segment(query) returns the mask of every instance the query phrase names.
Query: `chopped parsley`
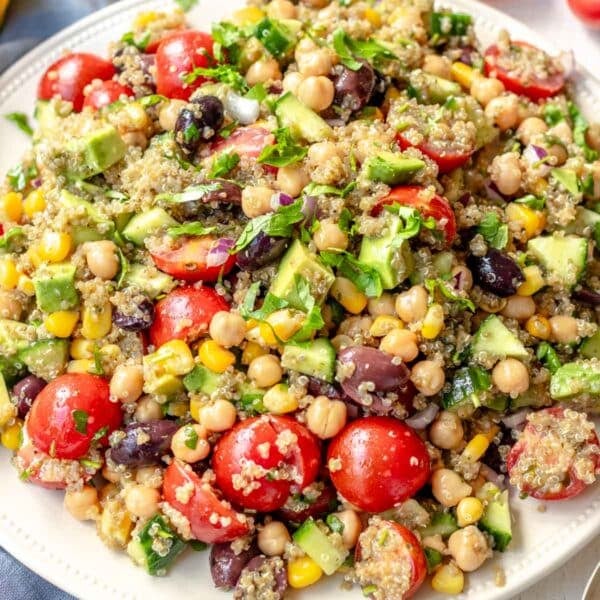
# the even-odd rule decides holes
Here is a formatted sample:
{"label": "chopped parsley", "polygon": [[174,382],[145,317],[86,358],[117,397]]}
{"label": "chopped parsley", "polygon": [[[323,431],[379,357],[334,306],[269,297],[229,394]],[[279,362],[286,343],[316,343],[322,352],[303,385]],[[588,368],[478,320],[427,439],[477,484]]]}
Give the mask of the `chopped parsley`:
{"label": "chopped parsley", "polygon": [[199,438],[197,433],[195,429],[192,425],[186,425],[183,432],[184,436],[184,445],[193,450],[197,448]]}
{"label": "chopped parsley", "polygon": [[189,222],[178,226],[171,227],[167,229],[167,234],[172,237],[188,236],[202,236],[210,234],[217,230],[217,226],[205,226],[202,222],[197,221],[193,222]]}
{"label": "chopped parsley", "polygon": [[204,68],[200,67],[194,68],[192,72],[187,73],[182,76],[183,81],[188,85],[194,83],[199,77],[203,77],[221,82],[230,86],[236,91],[244,93],[249,89],[245,79],[236,68],[230,65],[222,64],[215,67]]}
{"label": "chopped parsley", "polygon": [[265,146],[258,157],[258,163],[266,164],[277,167],[284,167],[295,163],[303,159],[307,154],[307,148],[296,143],[291,134],[289,128],[285,127],[275,130],[276,144]]}
{"label": "chopped parsley", "polygon": [[142,52],[145,52],[150,42],[151,34],[148,30],[142,37],[136,40],[134,32],[130,31],[124,34],[121,39],[122,42],[128,45],[133,46]]}
{"label": "chopped parsley", "polygon": [[385,205],[384,210],[400,217],[404,223],[404,227],[396,233],[395,240],[397,244],[404,240],[409,239],[418,235],[422,227],[434,231],[437,229],[437,223],[433,217],[424,218],[418,210],[410,207],[397,204]]}
{"label": "chopped parsley", "polygon": [[383,286],[379,272],[374,268],[360,261],[347,251],[324,251],[320,253],[320,257],[324,264],[335,267],[340,275],[348,279],[368,297],[380,297],[383,291]]}
{"label": "chopped parsley", "polygon": [[35,164],[31,164],[26,167],[22,164],[18,164],[7,172],[7,177],[9,184],[13,191],[19,192],[24,190],[29,183],[38,176],[38,171]]}
{"label": "chopped parsley", "polygon": [[459,291],[450,286],[448,282],[440,278],[437,279],[427,279],[423,282],[426,288],[432,297],[434,297],[436,289],[439,290],[443,297],[451,302],[456,303],[461,310],[468,310],[475,313],[476,308],[474,303],[467,297],[462,296]]}
{"label": "chopped parsley", "polygon": [[5,119],[13,123],[22,131],[29,136],[33,136],[33,128],[29,125],[28,116],[24,113],[18,112],[14,112],[5,115]]}
{"label": "chopped parsley", "polygon": [[184,12],[187,12],[197,5],[198,1],[199,0],[175,0],[176,2],[179,6]]}
{"label": "chopped parsley", "polygon": [[545,342],[541,342],[538,347],[536,352],[536,356],[553,375],[561,366],[561,362],[555,350],[549,343]]}
{"label": "chopped parsley", "polygon": [[303,194],[308,196],[329,195],[338,196],[344,198],[356,188],[356,182],[352,181],[343,188],[337,188],[333,186],[311,182],[303,189]]}
{"label": "chopped parsley", "polygon": [[97,442],[107,435],[109,429],[108,426],[104,426],[96,431],[96,432],[92,438],[91,442],[92,444]]}
{"label": "chopped parsley", "polygon": [[514,200],[515,203],[522,204],[533,210],[540,210],[544,209],[545,205],[545,198],[539,198],[531,194],[522,197]]}
{"label": "chopped parsley", "polygon": [[224,153],[218,156],[212,165],[209,175],[210,179],[224,177],[240,163],[240,156],[234,152],[230,152],[228,153]]}
{"label": "chopped parsley", "polygon": [[335,533],[342,534],[344,530],[344,525],[342,521],[334,514],[329,514],[326,518],[326,523],[331,530]]}
{"label": "chopped parsley", "polygon": [[343,29],[339,28],[333,33],[333,48],[340,57],[341,61],[347,68],[357,71],[363,66],[363,62],[357,58],[365,60],[378,65],[382,60],[390,60],[398,57],[381,43],[371,38],[366,40],[358,40],[351,38]]}
{"label": "chopped parsley", "polygon": [[171,203],[182,203],[194,201],[202,199],[208,193],[220,190],[223,186],[217,182],[212,182],[214,183],[192,185],[179,193],[164,193],[157,195],[155,199],[158,201],[163,201]]}
{"label": "chopped parsley", "polygon": [[481,234],[487,243],[494,248],[501,250],[505,248],[508,243],[508,228],[507,224],[502,223],[496,213],[492,212],[488,212],[477,227],[477,231]]}
{"label": "chopped parsley", "polygon": [[152,94],[143,97],[139,99],[139,103],[145,108],[157,105],[161,102],[168,100],[165,96],[158,94]]}
{"label": "chopped parsley", "polygon": [[71,412],[72,416],[75,426],[77,432],[83,435],[87,435],[88,415],[86,411],[76,409]]}

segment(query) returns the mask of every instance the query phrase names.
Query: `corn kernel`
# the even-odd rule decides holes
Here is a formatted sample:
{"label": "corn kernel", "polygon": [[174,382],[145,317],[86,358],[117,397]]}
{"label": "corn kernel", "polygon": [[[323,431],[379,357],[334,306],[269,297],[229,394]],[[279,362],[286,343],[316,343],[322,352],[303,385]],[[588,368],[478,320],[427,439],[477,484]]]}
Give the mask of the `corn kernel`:
{"label": "corn kernel", "polygon": [[100,307],[94,307],[86,306],[83,311],[81,330],[81,335],[88,340],[94,340],[102,338],[108,334],[112,327],[112,305],[108,302]]}
{"label": "corn kernel", "polygon": [[304,588],[314,584],[322,577],[323,572],[319,565],[311,558],[305,555],[304,557],[298,558],[288,563],[287,573],[290,586],[297,589]]}
{"label": "corn kernel", "polygon": [[14,192],[9,192],[0,198],[0,221],[6,221],[19,222],[23,213],[23,209],[22,194]]}
{"label": "corn kernel", "polygon": [[17,286],[20,275],[15,262],[11,257],[5,257],[0,260],[0,287],[6,290],[14,289]]}
{"label": "corn kernel", "polygon": [[534,195],[539,196],[543,196],[547,189],[549,184],[547,180],[543,178],[539,178],[530,186],[530,190]]}
{"label": "corn kernel", "polygon": [[203,365],[215,373],[222,373],[235,363],[235,355],[231,352],[223,348],[213,340],[205,340],[200,346],[198,352],[198,356]]}
{"label": "corn kernel", "polygon": [[246,344],[242,353],[241,360],[242,365],[248,365],[256,358],[263,355],[269,353],[264,347],[254,342],[250,341],[246,343]]}
{"label": "corn kernel", "polygon": [[100,355],[107,358],[118,359],[121,355],[121,351],[120,347],[116,344],[107,344],[102,346],[99,350]]}
{"label": "corn kernel", "polygon": [[346,310],[352,314],[359,314],[364,310],[368,302],[367,296],[360,291],[349,279],[342,277],[336,277],[330,291],[330,295],[342,305]]}
{"label": "corn kernel", "polygon": [[44,262],[40,255],[37,249],[31,246],[26,253],[27,258],[28,258],[34,267],[38,267]]}
{"label": "corn kernel", "polygon": [[481,75],[471,67],[461,62],[454,62],[451,67],[451,74],[454,80],[458,82],[465,89],[469,90],[475,78],[476,77]]}
{"label": "corn kernel", "polygon": [[21,444],[22,437],[21,430],[22,432],[23,423],[20,419],[16,419],[14,423],[4,429],[1,435],[0,440],[3,446],[12,451],[17,451]]}
{"label": "corn kernel", "polygon": [[440,304],[434,303],[429,308],[423,321],[421,332],[424,339],[435,339],[443,329],[444,325],[444,315],[443,308]]}
{"label": "corn kernel", "polygon": [[284,383],[280,383],[275,385],[266,392],[263,398],[263,403],[265,407],[270,413],[279,415],[293,412],[298,409],[298,401],[294,395],[289,390],[288,385]]}
{"label": "corn kernel", "polygon": [[459,527],[465,527],[479,521],[483,514],[484,510],[483,504],[478,498],[472,497],[466,497],[459,501],[456,510],[456,516]]}
{"label": "corn kernel", "polygon": [[526,241],[542,232],[546,224],[546,218],[543,212],[533,210],[525,205],[513,202],[508,204],[505,210],[506,215],[509,222],[517,224],[524,234],[519,238],[523,241]]}
{"label": "corn kernel", "polygon": [[105,544],[111,547],[119,547],[124,548],[128,542],[133,525],[131,518],[125,507],[122,499],[116,497],[107,501],[104,505],[101,517],[97,522],[98,532],[99,536]]}
{"label": "corn kernel", "polygon": [[95,346],[95,344],[92,340],[88,340],[83,338],[76,338],[71,342],[69,350],[70,352],[70,356],[74,359],[89,359],[93,358]]}
{"label": "corn kernel", "polygon": [[243,27],[249,25],[255,25],[265,17],[265,13],[257,7],[253,6],[248,6],[234,12],[231,19],[233,23],[239,27]]}
{"label": "corn kernel", "polygon": [[260,335],[268,346],[277,346],[280,341],[288,341],[295,333],[301,329],[304,318],[304,314],[299,311],[293,311],[289,309],[284,309],[273,312],[266,321],[259,324]]}
{"label": "corn kernel", "polygon": [[28,296],[32,296],[35,295],[35,288],[32,279],[26,275],[20,274],[18,278],[17,286],[16,286],[18,290],[22,292]]}
{"label": "corn kernel", "polygon": [[138,14],[134,20],[134,24],[135,28],[143,28],[155,21],[159,18],[160,14],[155,11],[146,11]]}
{"label": "corn kernel", "polygon": [[525,280],[517,289],[517,294],[521,296],[532,296],[545,286],[545,282],[540,268],[535,265],[524,267],[522,270]]}
{"label": "corn kernel", "polygon": [[395,329],[401,329],[404,325],[400,319],[389,315],[381,315],[376,317],[371,326],[369,332],[372,337],[383,337]]}
{"label": "corn kernel", "polygon": [[95,361],[89,358],[82,358],[69,361],[67,365],[67,373],[93,373],[96,371],[95,366]]}
{"label": "corn kernel", "polygon": [[476,434],[469,442],[462,452],[462,458],[469,462],[476,462],[485,454],[490,444],[490,440],[483,434]]}
{"label": "corn kernel", "polygon": [[452,563],[449,563],[438,568],[432,577],[431,584],[432,588],[437,592],[451,595],[455,595],[461,593],[464,587],[464,575],[462,571]]}
{"label": "corn kernel", "polygon": [[173,376],[178,376],[185,375],[191,371],[195,365],[192,353],[187,343],[182,340],[171,340],[158,348],[155,352],[144,357],[144,365],[150,365],[155,369],[157,375],[167,374]]}
{"label": "corn kernel", "polygon": [[395,86],[390,86],[386,92],[381,108],[384,114],[388,113],[392,102],[397,99],[401,97],[401,93]]}
{"label": "corn kernel", "polygon": [[548,319],[541,315],[534,315],[528,319],[525,326],[528,333],[537,338],[543,340],[548,340],[551,335],[551,325]]}
{"label": "corn kernel", "polygon": [[369,7],[364,10],[364,16],[369,23],[377,28],[381,27],[382,22],[380,14],[374,9]]}
{"label": "corn kernel", "polygon": [[44,321],[44,325],[49,333],[56,337],[63,338],[70,337],[77,323],[79,317],[79,313],[75,311],[58,311],[48,315]]}
{"label": "corn kernel", "polygon": [[196,422],[200,422],[200,410],[205,404],[200,398],[196,397],[192,397],[190,401],[189,411],[191,416]]}
{"label": "corn kernel", "polygon": [[72,246],[72,239],[70,234],[62,232],[47,231],[43,233],[39,246],[37,248],[37,252],[42,260],[55,263],[63,261],[70,253]]}
{"label": "corn kernel", "polygon": [[46,206],[45,198],[43,192],[39,190],[34,190],[28,194],[23,203],[23,209],[27,217],[31,219],[35,214],[44,210]]}

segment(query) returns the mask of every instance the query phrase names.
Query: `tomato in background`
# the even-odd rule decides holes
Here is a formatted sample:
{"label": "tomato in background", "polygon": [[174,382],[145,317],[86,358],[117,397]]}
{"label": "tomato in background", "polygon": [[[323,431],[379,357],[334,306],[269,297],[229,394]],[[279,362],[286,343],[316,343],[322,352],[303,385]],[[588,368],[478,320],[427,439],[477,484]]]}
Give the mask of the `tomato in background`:
{"label": "tomato in background", "polygon": [[588,25],[595,28],[600,28],[600,0],[568,0],[569,5],[574,14]]}
{"label": "tomato in background", "polygon": [[[461,152],[450,150],[440,151],[433,142],[429,142],[426,137],[424,141],[414,146],[431,159],[437,164],[442,175],[462,166],[469,160],[473,152]],[[396,136],[402,151],[414,145],[400,132]]]}
{"label": "tomato in background", "polygon": [[95,110],[102,108],[116,102],[123,95],[130,97],[134,96],[134,92],[128,87],[124,86],[113,80],[103,81],[97,85],[93,84],[86,95],[83,103],[83,107],[90,107]]}
{"label": "tomato in background", "polygon": [[230,152],[235,152],[240,155],[255,158],[259,156],[264,147],[275,143],[275,136],[268,130],[262,127],[249,126],[245,127],[239,127],[233,131],[229,137],[220,139],[214,142],[211,147],[212,153],[217,154],[225,151]]}

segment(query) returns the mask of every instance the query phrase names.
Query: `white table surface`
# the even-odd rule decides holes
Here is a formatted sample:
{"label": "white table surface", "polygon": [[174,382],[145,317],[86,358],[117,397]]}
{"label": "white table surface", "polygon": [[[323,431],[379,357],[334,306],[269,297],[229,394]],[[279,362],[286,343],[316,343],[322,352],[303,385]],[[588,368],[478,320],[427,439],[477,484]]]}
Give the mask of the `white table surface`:
{"label": "white table surface", "polygon": [[[600,79],[600,30],[591,30],[574,17],[568,8],[566,0],[494,0],[487,3],[507,13],[525,23],[538,32],[548,35],[555,45],[566,50],[572,49],[575,53],[576,61]],[[580,600],[589,577],[600,559],[600,538],[597,538],[557,571],[518,596],[516,600]]]}

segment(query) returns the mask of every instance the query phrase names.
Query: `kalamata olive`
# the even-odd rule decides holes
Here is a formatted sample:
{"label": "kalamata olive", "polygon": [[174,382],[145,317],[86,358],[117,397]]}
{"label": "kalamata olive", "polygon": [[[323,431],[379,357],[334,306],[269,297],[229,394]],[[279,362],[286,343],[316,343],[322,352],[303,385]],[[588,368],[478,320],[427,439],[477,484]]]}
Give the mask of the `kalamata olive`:
{"label": "kalamata olive", "polygon": [[169,451],[172,437],[179,427],[174,421],[164,420],[154,420],[143,423],[132,423],[125,428],[125,436],[114,446],[109,451],[111,459],[116,463],[136,467],[160,463],[161,458]]}
{"label": "kalamata olive", "polygon": [[593,306],[600,306],[600,293],[591,290],[586,288],[582,288],[573,292],[573,297],[580,302]]}
{"label": "kalamata olive", "polygon": [[324,395],[331,399],[337,399],[342,398],[344,394],[340,387],[336,384],[333,384],[321,379],[314,377],[308,377],[307,393],[314,396]]}
{"label": "kalamata olive", "polygon": [[388,76],[384,76],[375,70],[375,82],[373,91],[369,100],[369,104],[373,106],[381,106],[384,102],[385,96],[387,91],[391,84],[391,78]]}
{"label": "kalamata olive", "polygon": [[468,256],[467,263],[472,272],[476,283],[483,289],[500,297],[507,297],[515,294],[518,287],[524,280],[524,276],[520,268],[514,260],[502,252],[491,247],[485,255],[480,257],[473,255]]}
{"label": "kalamata olive", "polygon": [[222,103],[216,96],[200,96],[192,99],[188,105],[180,111],[175,126],[175,140],[186,154],[190,154],[196,151],[201,142],[211,141],[223,123],[224,115],[224,108]]}
{"label": "kalamata olive", "polygon": [[209,559],[210,571],[215,587],[225,589],[230,589],[235,587],[243,569],[253,558],[259,555],[259,551],[255,543],[252,544],[246,549],[237,554],[233,550],[230,543],[219,543],[212,546]]}
{"label": "kalamata olive", "polygon": [[334,103],[344,109],[348,109],[354,112],[359,110],[368,104],[374,90],[376,81],[374,70],[368,62],[364,61],[360,69],[356,71],[350,69],[342,65],[336,65],[334,72],[334,78],[335,94]]}
{"label": "kalamata olive", "polygon": [[326,483],[319,496],[314,500],[307,500],[302,497],[292,496],[288,499],[283,507],[279,509],[278,514],[283,520],[295,523],[301,523],[310,517],[318,518],[335,510],[338,504],[337,495],[336,491],[330,483]]}
{"label": "kalamata olive", "polygon": [[37,396],[47,384],[45,380],[39,377],[33,375],[29,375],[21,380],[13,386],[11,392],[17,403],[18,416],[21,418],[25,418],[31,407],[31,405]]}
{"label": "kalamata olive", "polygon": [[[215,133],[222,126],[224,118],[224,105],[218,97],[209,95],[193,97],[191,101],[194,106],[196,111],[201,111],[201,120],[203,127],[212,129]],[[206,137],[205,137],[202,139],[211,139]],[[210,137],[214,137],[213,133]]]}
{"label": "kalamata olive", "polygon": [[129,315],[124,313],[117,309],[113,313],[113,323],[120,328],[125,330],[134,332],[143,330],[149,327],[152,323],[154,319],[154,308],[153,303],[149,300],[143,300],[137,308],[136,313]]}
{"label": "kalamata olive", "polygon": [[[288,584],[286,570],[283,560],[279,557],[275,557],[267,558],[263,555],[254,557],[250,560],[243,570],[238,581],[234,595],[234,600],[245,600],[249,597],[246,590],[251,585],[255,590],[260,580],[260,589],[265,591],[264,597],[273,600],[283,600]],[[271,582],[270,589],[264,589]]]}
{"label": "kalamata olive", "polygon": [[288,244],[288,240],[284,238],[277,238],[269,236],[261,232],[252,240],[250,244],[236,255],[236,260],[237,264],[242,270],[249,271],[257,270],[274,261],[282,255]]}

